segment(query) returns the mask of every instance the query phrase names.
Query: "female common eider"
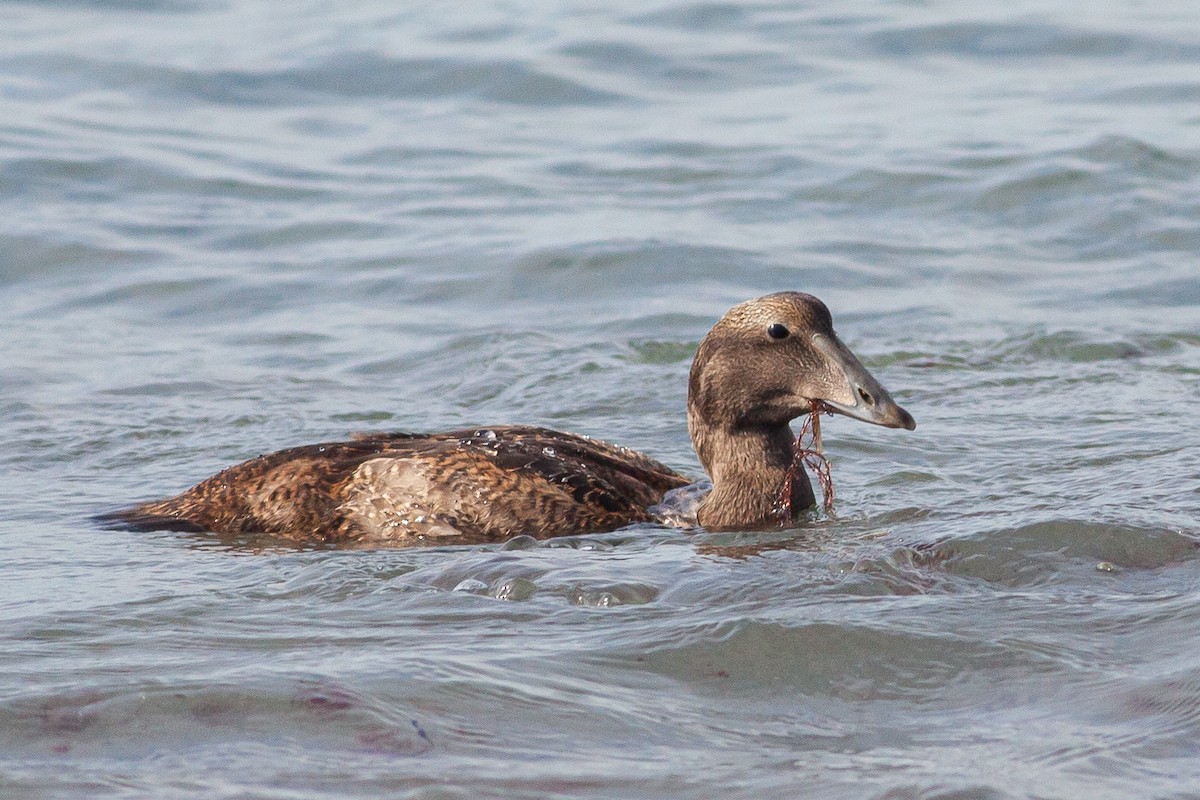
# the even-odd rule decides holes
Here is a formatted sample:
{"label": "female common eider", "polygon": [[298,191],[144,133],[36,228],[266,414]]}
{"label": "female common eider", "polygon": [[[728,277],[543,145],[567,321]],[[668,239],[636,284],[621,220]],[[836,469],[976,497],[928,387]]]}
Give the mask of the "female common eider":
{"label": "female common eider", "polygon": [[[650,509],[667,491],[690,483],[689,479],[641,453],[582,436],[529,426],[501,426],[425,434],[393,433],[363,435],[351,441],[296,447],[258,457],[226,469],[173,498],[141,504],[108,518],[138,529],[172,528],[232,534],[265,532],[297,541],[391,545],[489,542],[527,533],[540,538],[610,530],[653,519]],[[749,301],[731,308],[702,340],[691,367],[688,391],[688,426],[693,445],[713,485],[696,510],[696,523],[709,530],[776,528],[782,522],[775,502],[786,480],[791,519],[816,502],[804,470],[791,469],[793,435],[788,423],[820,406],[872,424],[912,430],[916,424],[836,336],[827,306],[811,295],[787,291]]]}

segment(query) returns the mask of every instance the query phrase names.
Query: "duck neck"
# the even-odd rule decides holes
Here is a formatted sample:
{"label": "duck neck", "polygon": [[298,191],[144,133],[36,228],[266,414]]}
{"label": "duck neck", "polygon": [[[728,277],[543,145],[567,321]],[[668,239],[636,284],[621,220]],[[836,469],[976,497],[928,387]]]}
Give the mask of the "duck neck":
{"label": "duck neck", "polygon": [[[710,530],[753,529],[778,525],[795,518],[800,511],[815,504],[815,498],[809,479],[802,468],[791,470],[793,435],[789,425],[743,427],[705,420],[695,409],[689,409],[689,429],[695,449],[714,486],[697,513],[697,523]],[[791,489],[781,494],[785,483],[790,479]],[[779,506],[781,495],[788,504],[784,509]]]}

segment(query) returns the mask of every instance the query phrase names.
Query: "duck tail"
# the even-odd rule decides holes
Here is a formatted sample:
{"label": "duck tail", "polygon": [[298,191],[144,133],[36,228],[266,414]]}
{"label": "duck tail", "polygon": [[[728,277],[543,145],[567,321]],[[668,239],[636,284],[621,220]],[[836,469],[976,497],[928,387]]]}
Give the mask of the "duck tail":
{"label": "duck tail", "polygon": [[120,509],[95,515],[92,520],[102,527],[112,530],[146,531],[163,530],[186,532],[200,532],[206,529],[202,526],[181,516],[179,509],[173,499],[144,503],[128,508]]}

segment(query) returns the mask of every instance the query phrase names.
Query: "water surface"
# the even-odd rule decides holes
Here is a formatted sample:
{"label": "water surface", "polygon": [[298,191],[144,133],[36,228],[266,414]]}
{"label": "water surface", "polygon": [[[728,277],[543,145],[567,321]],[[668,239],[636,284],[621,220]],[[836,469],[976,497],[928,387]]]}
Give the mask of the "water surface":
{"label": "water surface", "polygon": [[[403,4],[238,2],[6,3],[0,33],[0,504],[0,787],[5,797],[304,798],[377,797],[1183,798],[1200,786],[1200,480],[1195,415],[1200,383],[1200,13],[1191,2],[1073,3],[708,3]],[[226,465],[267,450],[367,431],[531,422],[613,439],[698,474],[683,415],[688,364],[699,338],[730,304],[784,288],[814,292],[831,306],[841,336],[919,422],[913,434],[831,418],[824,427],[839,503],[789,532],[693,534],[652,526],[545,542],[391,551],[296,550],[268,541],[100,530],[91,515],[180,489]]]}

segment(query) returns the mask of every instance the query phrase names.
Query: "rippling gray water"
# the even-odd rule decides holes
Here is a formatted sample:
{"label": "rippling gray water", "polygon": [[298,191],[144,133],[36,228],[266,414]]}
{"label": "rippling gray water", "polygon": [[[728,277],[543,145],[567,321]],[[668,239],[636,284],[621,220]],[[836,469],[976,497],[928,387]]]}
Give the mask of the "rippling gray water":
{"label": "rippling gray water", "polygon": [[[1193,2],[1029,3],[465,3],[67,2],[0,5],[0,627],[0,793],[6,798],[658,797],[1063,798],[1195,797],[1200,783],[1200,483],[1196,414],[1200,389],[1200,11]],[[831,418],[824,429],[839,494],[836,510],[780,533],[692,534],[652,526],[539,543],[397,551],[294,550],[274,542],[100,530],[92,515],[180,489],[224,466],[266,450],[366,431],[532,422],[617,440],[696,473],[683,413],[687,366],[700,336],[734,302],[783,288],[815,292],[832,307],[841,335],[919,422],[911,435]]]}

